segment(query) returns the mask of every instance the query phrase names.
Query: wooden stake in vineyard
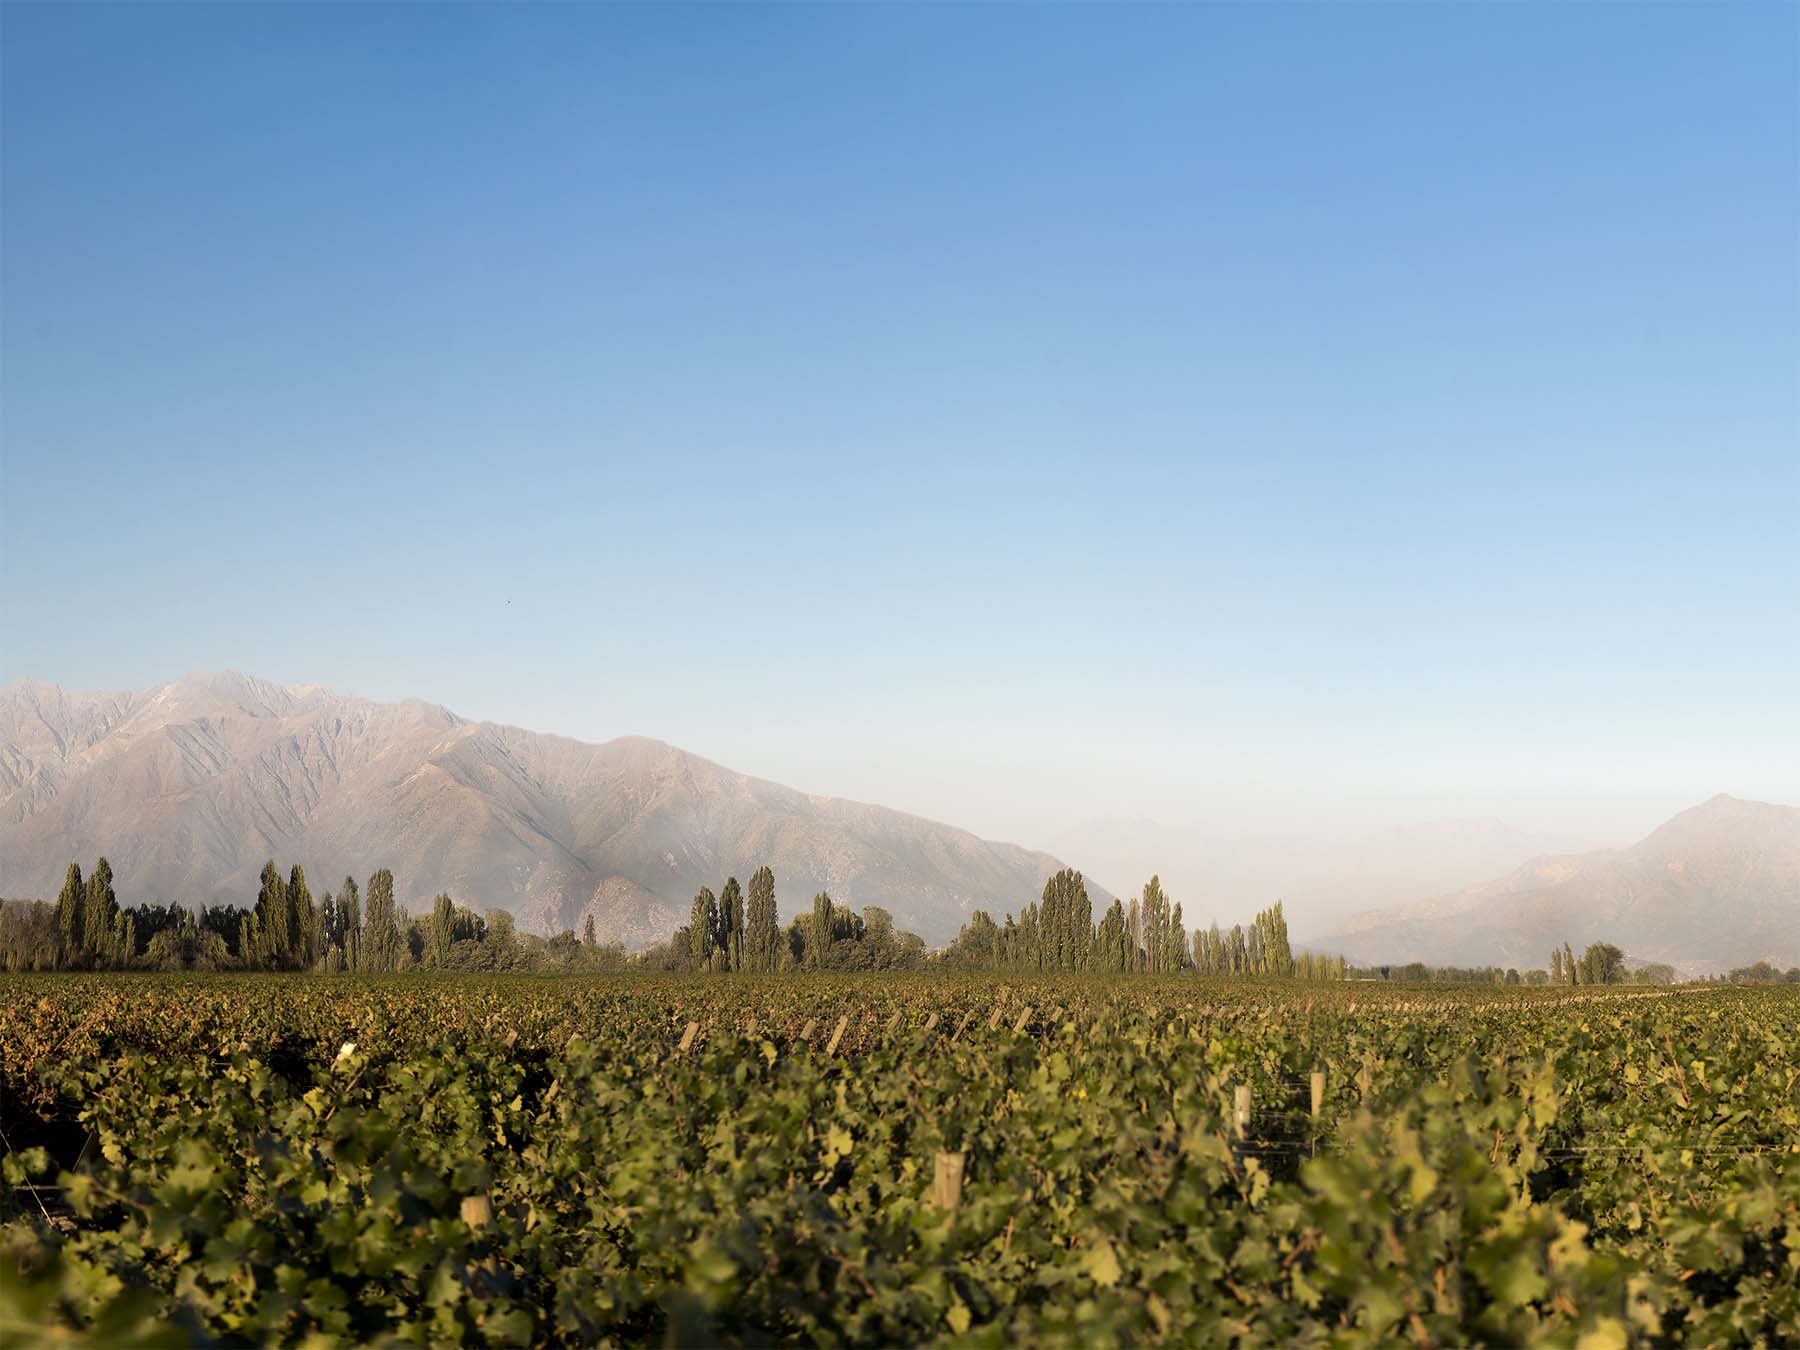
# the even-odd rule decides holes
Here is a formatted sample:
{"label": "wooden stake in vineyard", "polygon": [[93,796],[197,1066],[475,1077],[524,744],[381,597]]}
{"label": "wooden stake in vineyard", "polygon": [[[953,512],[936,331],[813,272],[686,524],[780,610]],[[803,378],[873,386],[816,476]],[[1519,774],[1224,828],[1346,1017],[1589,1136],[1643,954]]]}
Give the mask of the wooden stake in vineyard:
{"label": "wooden stake in vineyard", "polygon": [[698,1022],[690,1020],[686,1026],[678,1047],[678,1052],[685,1052],[691,1048],[697,1034],[698,1028]]}
{"label": "wooden stake in vineyard", "polygon": [[1247,1137],[1251,1117],[1252,1101],[1252,1088],[1247,1085],[1238,1085],[1234,1091],[1233,1125],[1234,1135],[1240,1142]]}
{"label": "wooden stake in vineyard", "polygon": [[938,1208],[946,1212],[953,1212],[960,1204],[964,1169],[964,1153],[941,1151],[936,1154],[934,1182],[934,1199]]}
{"label": "wooden stake in vineyard", "polygon": [[848,1014],[840,1017],[826,1049],[827,1057],[834,1056],[849,1022]]}

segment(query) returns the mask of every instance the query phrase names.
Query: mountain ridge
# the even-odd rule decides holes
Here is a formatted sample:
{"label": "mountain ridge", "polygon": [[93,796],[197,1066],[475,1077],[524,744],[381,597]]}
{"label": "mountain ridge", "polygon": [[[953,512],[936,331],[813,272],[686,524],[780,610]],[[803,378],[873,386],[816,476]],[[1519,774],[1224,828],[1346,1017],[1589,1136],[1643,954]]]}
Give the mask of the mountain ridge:
{"label": "mountain ridge", "polygon": [[1543,967],[1552,947],[1608,940],[1639,960],[1668,963],[1689,974],[1714,973],[1762,959],[1781,965],[1800,963],[1800,808],[1718,794],[1671,817],[1635,843],[1621,848],[1538,855],[1485,883],[1408,904],[1364,911],[1318,939],[1318,944],[1366,962]]}
{"label": "mountain ridge", "polygon": [[1017,909],[1037,897],[1045,877],[1063,864],[1050,856],[889,808],[807,793],[736,771],[651,737],[629,736],[598,743],[467,718],[420,699],[385,704],[312,684],[283,685],[234,672],[200,673],[135,691],[70,691],[45,681],[18,680],[0,687],[0,894],[52,894],[68,861],[107,854],[126,898],[247,904],[266,857],[302,862],[318,890],[390,865],[402,900],[416,908],[441,889],[478,908],[498,904],[538,929],[578,928],[591,915],[601,936],[640,946],[665,936],[686,919],[693,892],[766,863],[775,869],[783,915],[805,909],[820,888],[844,903],[889,907],[898,926],[944,942],[974,908]]}

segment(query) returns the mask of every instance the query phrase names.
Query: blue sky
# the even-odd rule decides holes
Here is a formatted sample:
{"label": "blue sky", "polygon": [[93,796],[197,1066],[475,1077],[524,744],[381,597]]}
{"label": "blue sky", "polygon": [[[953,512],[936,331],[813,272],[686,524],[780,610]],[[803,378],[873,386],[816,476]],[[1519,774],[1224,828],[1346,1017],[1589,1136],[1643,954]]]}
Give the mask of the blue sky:
{"label": "blue sky", "polygon": [[1530,826],[1625,831],[1720,790],[1800,802],[1800,8],[1785,4],[1216,6],[7,6],[4,17],[2,603],[0,674],[119,688],[227,666],[594,738],[642,732],[799,787],[885,802],[1035,844],[1086,817],[1399,820],[1496,813]]}

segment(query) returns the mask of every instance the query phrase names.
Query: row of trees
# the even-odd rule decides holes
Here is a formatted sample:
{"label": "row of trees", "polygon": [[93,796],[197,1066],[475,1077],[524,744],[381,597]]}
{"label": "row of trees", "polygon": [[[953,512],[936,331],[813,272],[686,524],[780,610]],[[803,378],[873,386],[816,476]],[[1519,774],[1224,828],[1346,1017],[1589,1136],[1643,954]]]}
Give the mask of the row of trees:
{"label": "row of trees", "polygon": [[122,912],[114,893],[112,868],[103,856],[85,882],[78,864],[70,863],[53,913],[57,958],[69,968],[98,968],[125,963],[135,951],[136,938],[134,921]]}
{"label": "row of trees", "polygon": [[814,896],[811,909],[796,916],[785,928],[779,924],[774,875],[766,865],[752,874],[747,896],[735,877],[727,878],[718,894],[703,886],[694,899],[689,923],[662,945],[644,954],[642,962],[658,970],[763,973],[804,969],[871,970],[916,968],[924,963],[925,947],[918,935],[896,930],[889,910],[869,905],[859,913],[822,892]]}
{"label": "row of trees", "polygon": [[1353,969],[1351,978],[1416,983],[1474,983],[1537,986],[1571,986],[1593,984],[1635,984],[1658,985],[1674,983],[1677,977],[1674,968],[1667,964],[1649,963],[1627,970],[1623,951],[1610,943],[1594,943],[1578,959],[1568,945],[1553,950],[1549,969],[1521,970],[1496,966],[1469,967],[1439,966],[1420,962],[1378,965]]}
{"label": "row of trees", "polygon": [[177,904],[147,904],[123,912],[115,896],[111,866],[102,857],[87,878],[72,863],[56,903],[0,901],[0,965],[9,970],[90,970],[97,969],[333,971],[373,974],[406,969],[519,970],[600,969],[625,965],[623,947],[597,943],[590,917],[584,942],[568,931],[550,938],[518,933],[511,913],[495,909],[482,916],[441,893],[426,914],[411,917],[397,902],[391,870],[378,869],[363,887],[351,876],[315,901],[303,868],[295,865],[284,875],[272,860],[262,870],[257,898],[249,909],[226,905],[192,910]]}
{"label": "row of trees", "polygon": [[[495,908],[482,915],[440,893],[427,913],[414,918],[396,903],[392,871],[379,868],[363,887],[351,876],[315,901],[302,866],[283,874],[272,859],[264,866],[254,906],[189,909],[173,904],[121,909],[104,856],[87,876],[71,863],[56,902],[0,903],[0,964],[9,969],[314,970],[377,974],[405,969],[482,970],[613,969],[634,962],[663,970],[763,973],[802,969],[873,970],[922,967],[928,958],[919,936],[895,930],[890,912],[872,905],[859,913],[822,892],[784,928],[779,922],[773,871],[761,866],[745,889],[731,876],[717,893],[703,887],[694,899],[690,920],[669,942],[631,959],[619,944],[599,944],[591,915],[579,942],[571,931],[548,938],[518,933],[512,914]],[[1019,971],[1169,972],[1310,979],[1365,979],[1581,986],[1675,981],[1671,966],[1647,965],[1628,971],[1621,948],[1599,941],[1577,956],[1567,942],[1552,951],[1548,970],[1440,967],[1414,963],[1347,970],[1344,958],[1293,952],[1281,903],[1257,913],[1249,925],[1188,931],[1156,876],[1128,903],[1115,899],[1097,924],[1081,873],[1067,868],[1048,878],[1040,899],[999,923],[979,909],[937,960],[952,967]],[[1729,973],[1732,982],[1800,982],[1800,971],[1782,972],[1764,962]]]}
{"label": "row of trees", "polygon": [[1155,876],[1127,903],[1116,898],[1097,924],[1092,921],[1092,908],[1081,873],[1066,868],[1048,879],[1041,901],[1027,906],[1016,921],[1010,913],[1000,925],[985,911],[976,911],[941,958],[947,965],[978,969],[1163,973],[1189,971],[1211,975],[1264,975],[1288,978],[1341,979],[1346,974],[1343,958],[1293,953],[1280,902],[1256,915],[1248,929],[1239,924],[1223,933],[1217,923],[1189,934],[1184,925],[1181,904],[1170,899]]}

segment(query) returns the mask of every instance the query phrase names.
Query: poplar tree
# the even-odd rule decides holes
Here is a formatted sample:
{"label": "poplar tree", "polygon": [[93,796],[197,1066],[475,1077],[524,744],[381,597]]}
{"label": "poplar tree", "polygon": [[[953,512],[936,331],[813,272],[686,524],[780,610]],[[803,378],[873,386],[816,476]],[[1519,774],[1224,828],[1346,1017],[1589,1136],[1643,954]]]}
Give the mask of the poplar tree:
{"label": "poplar tree", "polygon": [[391,870],[383,868],[372,874],[368,884],[362,942],[362,968],[381,974],[399,969],[404,948],[404,939],[399,927],[394,897],[394,883]]}
{"label": "poplar tree", "polygon": [[83,911],[82,949],[97,964],[106,964],[116,956],[116,921],[119,911],[113,885],[113,872],[107,859],[103,856],[97,862],[94,872],[87,878]]}
{"label": "poplar tree", "polygon": [[703,970],[712,968],[719,925],[719,910],[717,900],[711,889],[703,886],[694,898],[689,929],[690,955],[698,968]]}
{"label": "poplar tree", "polygon": [[294,944],[292,924],[293,914],[288,900],[287,885],[271,858],[262,870],[259,893],[251,916],[250,959],[253,964],[272,969],[283,969]]}
{"label": "poplar tree", "polygon": [[448,893],[441,893],[435,898],[432,912],[426,924],[426,963],[431,967],[441,969],[448,965],[455,932],[455,906]]}
{"label": "poplar tree", "polygon": [[56,903],[55,915],[59,952],[59,964],[65,967],[74,965],[81,957],[84,945],[84,923],[86,904],[86,889],[78,863],[70,863],[67,869],[62,890]]}
{"label": "poplar tree", "polygon": [[287,901],[294,940],[289,955],[290,963],[297,969],[310,969],[315,963],[320,945],[314,901],[307,884],[303,868],[297,864],[292,867],[287,886]]}
{"label": "poplar tree", "polygon": [[1167,954],[1165,968],[1173,973],[1186,969],[1189,963],[1189,954],[1187,948],[1188,935],[1184,925],[1181,906],[1178,901],[1174,906],[1167,929]]}
{"label": "poplar tree", "polygon": [[833,905],[829,893],[821,892],[814,897],[807,954],[808,964],[815,968],[823,966],[832,943]]}
{"label": "poplar tree", "polygon": [[353,876],[346,876],[339,890],[338,901],[340,940],[343,952],[344,968],[348,971],[361,970],[362,912],[358,885]]}
{"label": "poplar tree", "polygon": [[1126,948],[1127,940],[1125,916],[1121,901],[1115,897],[1099,924],[1094,940],[1091,956],[1092,969],[1112,972],[1123,972],[1126,968]]}
{"label": "poplar tree", "polygon": [[773,873],[766,865],[754,872],[749,884],[745,936],[746,958],[750,969],[765,974],[780,968],[782,940],[779,925]]}
{"label": "poplar tree", "polygon": [[737,879],[733,876],[728,878],[719,897],[719,917],[724,969],[738,972],[744,968],[745,954],[745,910],[743,892]]}

